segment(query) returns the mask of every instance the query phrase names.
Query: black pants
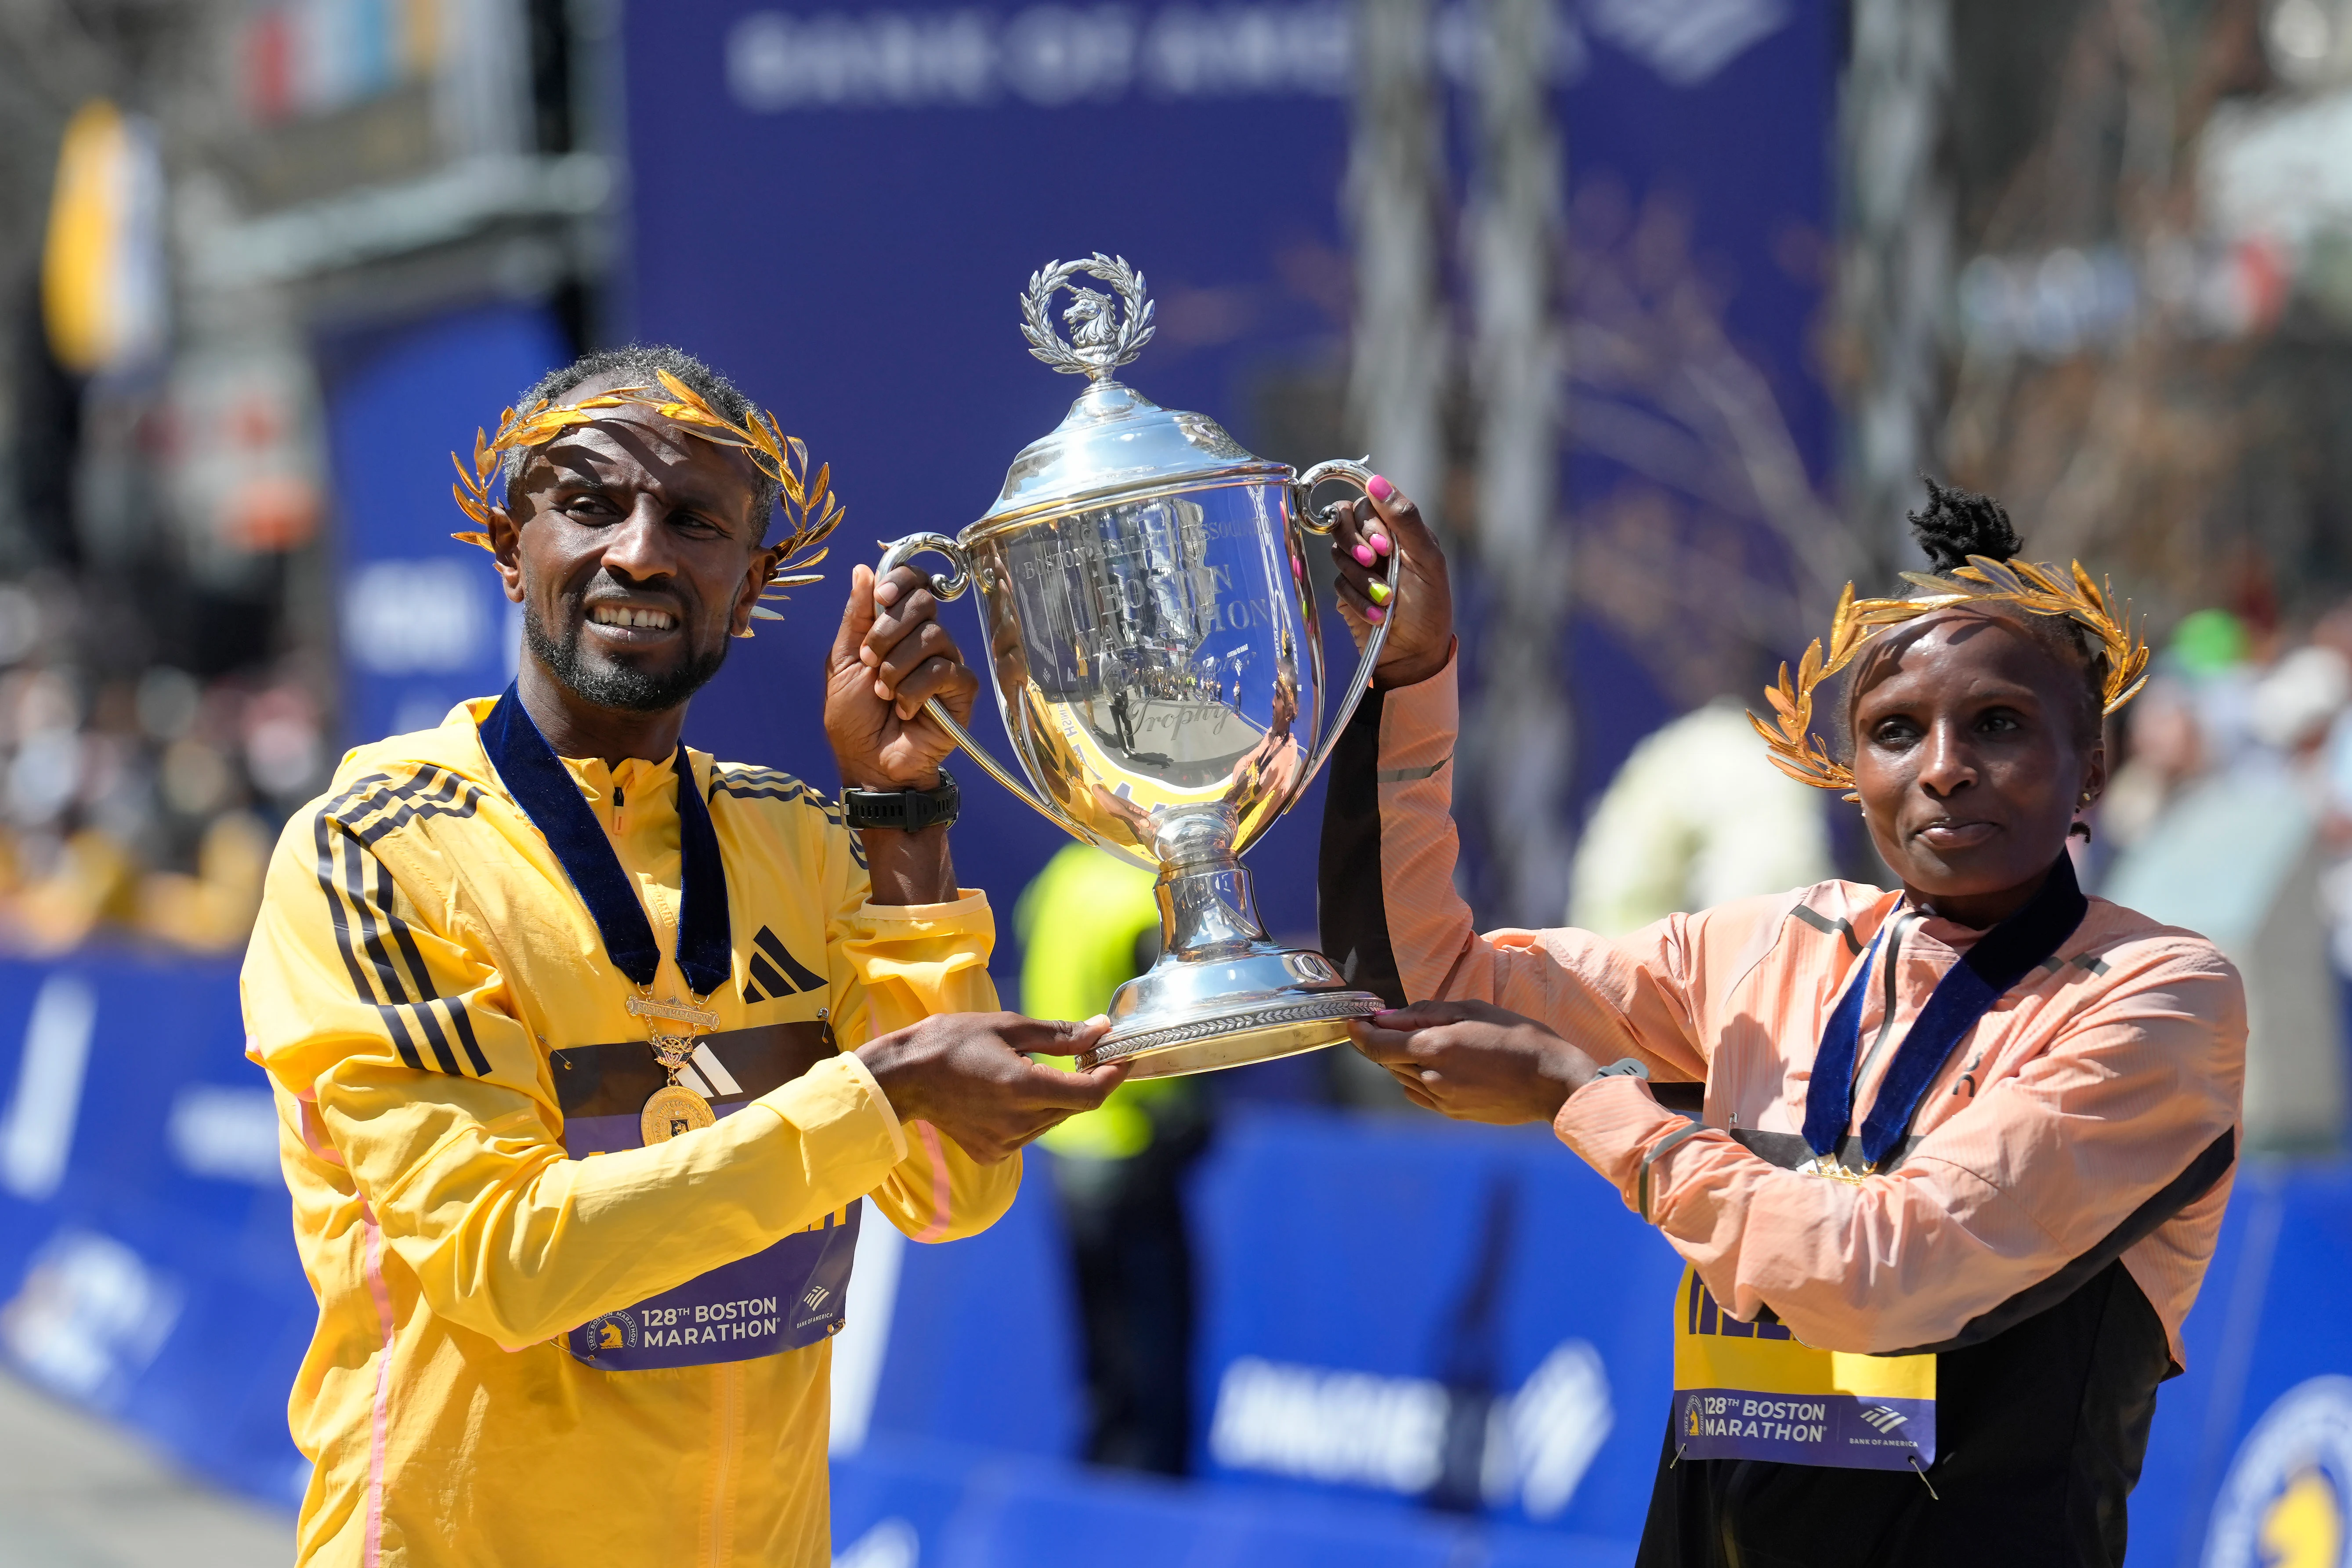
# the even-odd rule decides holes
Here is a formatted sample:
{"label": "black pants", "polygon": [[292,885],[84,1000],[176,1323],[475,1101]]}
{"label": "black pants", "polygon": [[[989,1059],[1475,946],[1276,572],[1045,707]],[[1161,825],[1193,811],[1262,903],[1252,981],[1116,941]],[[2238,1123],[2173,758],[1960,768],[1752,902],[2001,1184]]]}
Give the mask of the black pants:
{"label": "black pants", "polygon": [[1820,1468],[1758,1461],[1675,1461],[1675,1436],[1670,1420],[1636,1568],[2107,1568],[2124,1562],[2127,1500],[2146,1452],[2158,1384],[2171,1371],[2166,1335],[2153,1309],[2118,1260],[2057,1305],[1979,1344],[1938,1355],[1937,1458],[1924,1481],[1916,1473]]}

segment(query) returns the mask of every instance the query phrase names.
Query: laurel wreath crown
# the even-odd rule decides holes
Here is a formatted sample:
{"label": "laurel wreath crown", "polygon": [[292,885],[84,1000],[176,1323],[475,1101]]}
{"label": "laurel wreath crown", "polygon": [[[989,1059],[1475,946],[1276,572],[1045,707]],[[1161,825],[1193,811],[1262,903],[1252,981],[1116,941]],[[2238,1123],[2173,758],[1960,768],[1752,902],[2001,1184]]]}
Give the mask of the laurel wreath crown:
{"label": "laurel wreath crown", "polygon": [[[810,474],[806,444],[783,433],[772,412],[760,409],[740,424],[725,419],[709,402],[669,372],[656,369],[658,386],[626,386],[560,406],[544,398],[522,412],[505,407],[494,437],[478,428],[471,472],[457,453],[450,454],[458,477],[452,496],[478,529],[451,534],[457,541],[492,549],[487,531],[494,502],[490,491],[504,453],[540,447],[568,428],[593,423],[606,411],[625,406],[646,407],[707,442],[743,451],[759,470],[780,486],[780,502],[790,528],[780,550],[773,555],[760,599],[785,599],[787,589],[817,583],[823,575],[808,571],[826,557],[824,542],[845,519],[845,509],[832,490],[829,463]],[[761,603],[751,612],[757,619],[780,620],[782,615]]]}
{"label": "laurel wreath crown", "polygon": [[1784,661],[1776,685],[1764,689],[1778,720],[1777,726],[1750,712],[1747,717],[1769,747],[1771,763],[1786,774],[1806,784],[1853,794],[1853,774],[1811,731],[1814,695],[1821,683],[1848,666],[1876,632],[1960,604],[2007,602],[2035,615],[2071,618],[2097,638],[2105,661],[2101,711],[2111,715],[2137,696],[2147,683],[2150,649],[2131,629],[2128,602],[2117,611],[2109,586],[2094,583],[2078,561],[2063,577],[2055,568],[2021,560],[2003,561],[1975,554],[1948,576],[1906,572],[1903,577],[1926,593],[1905,598],[1856,598],[1852,583],[1845,584],[1832,618],[1828,644],[1816,638],[1802,656],[1794,677]]}

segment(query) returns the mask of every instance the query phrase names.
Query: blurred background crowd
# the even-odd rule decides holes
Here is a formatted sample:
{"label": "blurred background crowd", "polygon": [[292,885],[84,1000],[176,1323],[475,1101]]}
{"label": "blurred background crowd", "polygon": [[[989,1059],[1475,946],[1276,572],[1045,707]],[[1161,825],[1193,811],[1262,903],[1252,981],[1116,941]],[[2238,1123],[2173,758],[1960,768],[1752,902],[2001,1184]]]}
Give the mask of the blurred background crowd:
{"label": "blurred background crowd", "polygon": [[[1774,773],[1743,718],[1777,663],[1822,634],[1841,584],[1893,589],[1923,470],[2002,499],[2038,560],[2083,559],[2143,616],[2157,675],[2109,738],[2116,770],[2080,860],[2093,889],[2215,937],[2248,973],[2254,1014],[2249,1143],[2324,1183],[2345,1142],[2352,943],[2352,0],[0,0],[0,1352],[43,1386],[118,1416],[226,1484],[282,1503],[289,1450],[266,1389],[208,1446],[225,1396],[171,1393],[175,1338],[211,1299],[274,1379],[301,1312],[258,1090],[236,1062],[233,983],[273,837],[352,744],[425,724],[509,678],[516,624],[457,530],[445,458],[549,365],[613,342],[668,340],[719,364],[828,458],[854,510],[828,582],[737,655],[694,713],[695,743],[830,784],[813,675],[845,565],[898,533],[961,526],[1069,394],[1021,355],[1014,292],[1052,257],[1118,250],[1152,280],[1160,335],[1129,379],[1285,462],[1365,452],[1429,512],[1456,565],[1465,683],[1456,804],[1480,922],[1629,931],[1669,912],[1830,877],[1885,878],[1849,807]],[[1453,1351],[1353,1349],[1270,1269],[1307,1243],[1225,1234],[1214,1207],[1277,1204],[1284,1148],[1413,1163],[1488,1144],[1420,1144],[1387,1078],[1343,1053],[1132,1091],[1054,1137],[1047,1250],[1062,1261],[1075,1415],[992,1440],[1136,1470],[1285,1484],[1567,1530],[1609,1563],[1639,1521],[1578,1478],[1647,1475],[1646,1362],[1606,1335],[1518,1344],[1500,1273],[1585,1224],[1473,1182],[1429,1288]],[[997,897],[1007,1004],[1081,1015],[1156,952],[1148,879],[1056,839],[985,783],[967,784],[959,870]],[[843,1343],[835,1445],[844,1465],[883,1430],[925,1306],[991,1279],[860,1258],[860,1280],[887,1277],[875,1350]],[[2152,1529],[2189,1563],[2269,1364],[2247,1352],[2213,1375]],[[163,1165],[81,1176],[95,1144],[41,1142],[115,1050],[148,1077]],[[911,1568],[932,1525],[876,1471],[844,1496],[843,1561]],[[1315,797],[1250,860],[1276,934],[1312,941]],[[242,1268],[173,1252],[181,1181]],[[1279,1356],[1228,1319],[1304,1321]],[[1389,1384],[1286,1384],[1294,1363]],[[1465,1388],[1496,1424],[1462,1440]],[[974,1437],[937,1399],[931,1436]]]}

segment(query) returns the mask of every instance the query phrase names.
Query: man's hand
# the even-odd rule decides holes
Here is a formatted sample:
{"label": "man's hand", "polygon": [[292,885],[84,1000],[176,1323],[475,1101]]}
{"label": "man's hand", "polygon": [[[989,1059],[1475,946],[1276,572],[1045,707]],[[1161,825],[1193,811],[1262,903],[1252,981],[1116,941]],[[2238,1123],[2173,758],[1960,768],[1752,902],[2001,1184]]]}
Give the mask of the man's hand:
{"label": "man's hand", "polygon": [[1414,1102],[1454,1119],[1500,1124],[1553,1120],[1569,1095],[1592,1079],[1598,1066],[1588,1056],[1536,1022],[1484,1002],[1430,1002],[1379,1014],[1349,1025],[1358,1050],[1389,1070]]}
{"label": "man's hand", "polygon": [[969,724],[980,682],[937,617],[939,605],[919,571],[902,566],[878,584],[868,567],[853,568],[851,588],[835,643],[828,655],[824,724],[845,786],[880,791],[936,788],[939,765],[955,744],[922,710],[925,700],[937,696],[960,722]]}
{"label": "man's hand", "polygon": [[[1393,617],[1375,675],[1375,683],[1385,689],[1414,685],[1442,671],[1452,654],[1454,640],[1450,584],[1445,559],[1412,501],[1381,478],[1374,478],[1370,497],[1341,505],[1332,537],[1333,558],[1339,569],[1337,601],[1360,650],[1374,621]],[[1394,600],[1381,600],[1391,556],[1401,552],[1402,563]]]}
{"label": "man's hand", "polygon": [[1024,1052],[1065,1056],[1086,1051],[1108,1030],[1108,1019],[1076,1023],[1034,1020],[1013,1013],[940,1015],[871,1041],[857,1052],[901,1121],[927,1121],[982,1164],[994,1164],[1070,1116],[1097,1107],[1128,1075],[1129,1064],[1113,1064],[1084,1072],[1066,1072],[1029,1060]]}

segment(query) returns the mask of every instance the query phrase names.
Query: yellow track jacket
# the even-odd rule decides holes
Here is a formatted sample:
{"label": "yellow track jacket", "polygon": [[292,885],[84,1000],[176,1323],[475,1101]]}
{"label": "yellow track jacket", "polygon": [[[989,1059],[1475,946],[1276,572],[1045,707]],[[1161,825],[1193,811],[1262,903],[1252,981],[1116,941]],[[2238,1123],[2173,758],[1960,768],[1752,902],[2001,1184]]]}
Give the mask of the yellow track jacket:
{"label": "yellow track jacket", "polygon": [[[936,1012],[992,1009],[991,913],[976,891],[939,906],[875,907],[854,838],[824,800],[788,774],[690,755],[727,866],[734,977],[707,1003],[722,1019],[694,1062],[721,1120],[667,1143],[567,1156],[565,1104],[631,1110],[661,1078],[586,909],[530,820],[504,791],[478,739],[486,700],[460,706],[440,727],[350,752],[326,796],[293,816],[278,845],[241,983],[249,1052],[273,1080],[299,1248],[321,1312],[289,1407],[295,1442],[315,1465],[297,1531],[302,1564],[775,1565],[818,1568],[829,1562],[825,1462],[830,1342],[730,1361],[729,1325],[680,1331],[709,1364],[601,1372],[566,1347],[566,1336],[803,1232],[841,1226],[861,1194],[917,1241],[950,1239],[986,1227],[1013,1199],[1019,1162],[981,1168],[924,1122],[901,1125],[850,1047]],[[664,955],[656,996],[685,997],[675,958],[681,877],[673,763],[565,762],[642,895]]]}

